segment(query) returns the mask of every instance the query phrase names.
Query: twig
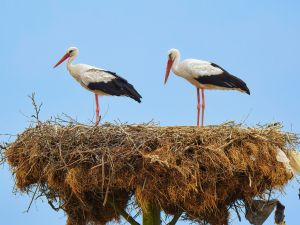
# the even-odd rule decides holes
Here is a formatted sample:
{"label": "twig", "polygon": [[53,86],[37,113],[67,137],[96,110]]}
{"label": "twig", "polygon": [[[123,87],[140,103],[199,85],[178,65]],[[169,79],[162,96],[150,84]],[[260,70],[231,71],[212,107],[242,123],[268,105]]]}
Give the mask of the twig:
{"label": "twig", "polygon": [[181,216],[182,215],[182,211],[180,211],[176,213],[172,219],[167,225],[175,225]]}
{"label": "twig", "polygon": [[35,199],[35,196],[40,186],[40,184],[38,183],[33,195],[30,202],[28,207],[26,211],[24,212],[28,213],[30,209],[34,199]]}
{"label": "twig", "polygon": [[269,189],[268,200],[267,201],[269,202],[271,198],[272,192],[272,188]]}
{"label": "twig", "polygon": [[236,213],[238,217],[239,221],[240,223],[241,221],[241,217],[239,213],[238,209],[235,203],[233,205]]}
{"label": "twig", "polygon": [[48,200],[48,203],[53,210],[58,211],[60,211],[58,210],[62,208],[59,206],[60,207],[55,207],[52,202],[53,201]]}
{"label": "twig", "polygon": [[132,215],[130,215],[124,210],[117,205],[112,201],[108,200],[109,204],[119,213],[120,213],[120,216],[121,214],[123,218],[132,225],[140,225],[139,223],[135,221],[133,217],[130,216]]}
{"label": "twig", "polygon": [[104,159],[104,154],[103,152],[102,159],[102,194],[104,192],[104,188],[105,178],[105,174]]}
{"label": "twig", "polygon": [[32,93],[31,96],[27,96],[31,99],[33,107],[34,107],[35,112],[36,113],[30,116],[33,117],[39,125],[39,123],[41,123],[39,116],[43,103],[37,104],[35,98],[35,93]]}

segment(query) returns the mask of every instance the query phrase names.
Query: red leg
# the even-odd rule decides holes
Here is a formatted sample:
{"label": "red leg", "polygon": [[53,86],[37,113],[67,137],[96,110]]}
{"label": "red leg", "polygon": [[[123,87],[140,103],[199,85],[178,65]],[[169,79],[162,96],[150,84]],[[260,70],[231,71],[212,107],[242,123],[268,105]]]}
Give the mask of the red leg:
{"label": "red leg", "polygon": [[96,127],[99,123],[101,118],[100,114],[100,111],[98,99],[98,95],[96,94],[95,94],[96,108]]}
{"label": "red leg", "polygon": [[202,95],[202,117],[201,126],[205,125],[204,124],[204,118],[205,104],[205,103],[204,88],[201,89]]}
{"label": "red leg", "polygon": [[195,88],[197,89],[197,126],[199,126],[200,118],[200,97],[199,88]]}

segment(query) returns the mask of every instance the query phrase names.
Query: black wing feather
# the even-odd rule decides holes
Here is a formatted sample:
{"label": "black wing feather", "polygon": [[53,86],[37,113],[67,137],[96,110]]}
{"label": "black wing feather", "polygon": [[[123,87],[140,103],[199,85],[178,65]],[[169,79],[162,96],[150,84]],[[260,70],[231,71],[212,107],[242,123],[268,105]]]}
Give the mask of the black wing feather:
{"label": "black wing feather", "polygon": [[92,90],[99,90],[107,94],[115,96],[127,96],[135,100],[140,103],[142,97],[135,89],[127,80],[119,76],[115,73],[110,71],[103,71],[109,73],[115,77],[115,78],[108,82],[107,83],[103,82],[92,82],[87,85],[88,88]]}
{"label": "black wing feather", "polygon": [[201,76],[197,77],[196,80],[202,84],[209,84],[214,85],[225,88],[236,88],[240,89],[244,91],[248,94],[250,95],[250,91],[244,81],[237,77],[232,75],[224,69],[216,64],[215,63],[211,63],[211,65],[220,69],[223,71],[222,73],[217,75]]}

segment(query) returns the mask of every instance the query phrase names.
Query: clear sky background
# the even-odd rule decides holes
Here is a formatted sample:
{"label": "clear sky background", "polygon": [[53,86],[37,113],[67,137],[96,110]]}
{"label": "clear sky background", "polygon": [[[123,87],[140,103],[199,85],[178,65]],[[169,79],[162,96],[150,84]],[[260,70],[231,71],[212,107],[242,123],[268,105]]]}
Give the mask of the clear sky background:
{"label": "clear sky background", "polygon": [[[206,124],[217,124],[230,120],[244,122],[248,125],[263,124],[276,121],[283,122],[284,130],[300,133],[299,81],[300,37],[300,1],[296,0],[275,1],[203,0],[178,1],[174,0],[130,1],[61,1],[57,0],[39,1],[24,1],[0,0],[0,61],[1,67],[0,82],[1,86],[0,93],[1,108],[0,113],[0,133],[16,134],[23,131],[28,125],[33,109],[27,96],[35,91],[38,101],[43,102],[41,117],[45,120],[53,116],[65,113],[83,122],[89,122],[94,119],[94,96],[79,85],[68,73],[64,64],[56,69],[52,68],[70,46],[76,46],[80,50],[77,62],[85,63],[115,71],[133,84],[143,97],[141,105],[129,98],[106,97],[100,99],[103,121],[117,121],[137,123],[153,120],[163,125],[194,125],[196,121],[196,89],[186,81],[171,74],[167,86],[163,85],[168,49],[176,47],[180,50],[183,58],[195,58],[213,61],[245,81],[251,91],[251,96],[235,91],[206,91]],[[12,225],[65,224],[66,219],[63,214],[54,212],[46,202],[36,201],[29,213],[24,213],[31,199],[25,195],[12,195],[13,179],[6,165],[0,169],[0,208],[1,224]],[[299,184],[292,182],[281,197],[282,203],[286,205],[286,215],[287,225],[299,224],[300,202],[297,197]],[[245,219],[240,224],[233,213],[232,224],[248,225]],[[1,141],[8,141],[8,136],[1,136]],[[266,224],[273,224],[272,216]]]}

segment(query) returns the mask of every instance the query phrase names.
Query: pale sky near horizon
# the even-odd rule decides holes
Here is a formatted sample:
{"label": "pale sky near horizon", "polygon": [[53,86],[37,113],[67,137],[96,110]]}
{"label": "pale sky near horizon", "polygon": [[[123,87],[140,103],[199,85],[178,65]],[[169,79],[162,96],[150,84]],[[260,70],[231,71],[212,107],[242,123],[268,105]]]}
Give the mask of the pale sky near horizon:
{"label": "pale sky near horizon", "polygon": [[[35,92],[38,101],[43,102],[41,117],[44,121],[52,116],[65,113],[83,122],[88,122],[94,119],[94,96],[79,85],[68,73],[64,64],[54,70],[52,67],[71,45],[79,48],[79,55],[75,62],[85,63],[117,72],[135,86],[143,97],[141,105],[128,98],[105,97],[100,99],[103,121],[119,121],[131,123],[147,122],[153,120],[163,125],[194,125],[196,121],[196,89],[181,78],[171,74],[166,86],[163,85],[168,49],[176,47],[181,51],[182,58],[195,58],[213,61],[246,82],[251,92],[250,96],[234,91],[206,91],[206,124],[217,124],[231,120],[249,125],[262,124],[278,121],[283,123],[284,130],[300,133],[299,81],[300,35],[300,1],[295,0],[279,1],[200,0],[180,1],[176,0],[128,1],[61,1],[57,0],[33,1],[17,1],[1,0],[0,9],[0,23],[1,31],[0,42],[1,82],[0,99],[2,103],[0,122],[0,134],[17,134],[29,126],[29,117],[33,111],[28,95]],[[66,219],[63,214],[54,212],[46,202],[36,201],[29,213],[24,213],[31,198],[23,194],[12,194],[13,181],[7,165],[0,168],[0,210],[1,220],[7,225],[65,224]],[[298,198],[299,183],[293,182],[285,190],[285,195],[279,194],[281,202],[286,206],[286,219],[288,225],[299,224],[300,202]],[[249,225],[244,218],[240,224],[233,213],[232,224]],[[8,136],[0,136],[0,141],[8,141]],[[273,215],[266,224],[273,224]]]}

